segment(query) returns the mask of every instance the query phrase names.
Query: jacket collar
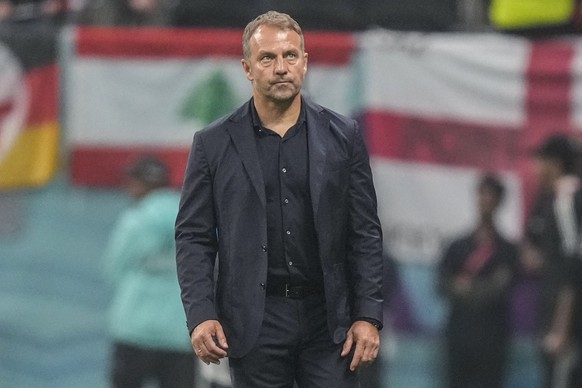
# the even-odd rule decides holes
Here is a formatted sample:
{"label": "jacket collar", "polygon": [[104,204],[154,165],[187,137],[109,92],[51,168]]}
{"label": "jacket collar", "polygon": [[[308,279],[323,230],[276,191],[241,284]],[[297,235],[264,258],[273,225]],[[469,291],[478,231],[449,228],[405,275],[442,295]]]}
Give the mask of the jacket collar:
{"label": "jacket collar", "polygon": [[[302,104],[304,104],[305,116],[307,122],[309,157],[310,188],[314,215],[317,216],[321,194],[325,164],[327,157],[327,140],[329,124],[326,120],[323,108],[302,95]],[[263,207],[266,206],[265,186],[257,150],[250,107],[253,99],[250,99],[229,117],[227,130],[231,137],[251,182],[257,193]]]}

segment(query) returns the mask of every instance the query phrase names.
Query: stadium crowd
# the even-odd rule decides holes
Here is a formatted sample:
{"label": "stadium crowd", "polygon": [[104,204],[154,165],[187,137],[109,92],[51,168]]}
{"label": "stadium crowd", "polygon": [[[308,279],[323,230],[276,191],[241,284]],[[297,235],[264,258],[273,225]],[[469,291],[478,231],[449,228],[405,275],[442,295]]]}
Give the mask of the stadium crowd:
{"label": "stadium crowd", "polygon": [[214,27],[241,28],[254,16],[270,9],[276,9],[294,16],[306,30],[361,30],[378,27],[395,30],[418,31],[479,31],[494,30],[531,35],[577,32],[580,27],[580,0],[542,0],[522,1],[500,0],[412,0],[404,2],[396,0],[323,0],[316,2],[269,0],[256,0],[245,2],[232,0],[216,2],[207,0],[0,0],[0,23],[28,23],[42,21],[58,24],[71,23],[105,26],[117,25],[130,26]]}

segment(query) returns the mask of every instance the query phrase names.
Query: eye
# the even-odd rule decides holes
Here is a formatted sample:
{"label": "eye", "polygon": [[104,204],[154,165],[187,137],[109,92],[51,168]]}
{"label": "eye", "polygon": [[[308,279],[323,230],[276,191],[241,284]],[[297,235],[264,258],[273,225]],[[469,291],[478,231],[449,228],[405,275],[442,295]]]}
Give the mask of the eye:
{"label": "eye", "polygon": [[268,62],[272,61],[273,57],[270,55],[265,55],[260,58],[260,62],[264,63],[268,63]]}
{"label": "eye", "polygon": [[292,59],[296,59],[298,57],[297,53],[293,52],[291,52],[287,54],[287,58]]}

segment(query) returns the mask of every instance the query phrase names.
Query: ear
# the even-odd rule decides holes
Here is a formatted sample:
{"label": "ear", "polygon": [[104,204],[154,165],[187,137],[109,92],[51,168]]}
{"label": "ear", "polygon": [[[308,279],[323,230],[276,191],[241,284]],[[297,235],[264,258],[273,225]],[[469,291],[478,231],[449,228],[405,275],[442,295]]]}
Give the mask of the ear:
{"label": "ear", "polygon": [[249,62],[245,59],[241,59],[241,64],[244,72],[247,79],[252,82],[254,80]]}
{"label": "ear", "polygon": [[308,54],[306,51],[304,54],[304,76],[307,72],[308,56]]}

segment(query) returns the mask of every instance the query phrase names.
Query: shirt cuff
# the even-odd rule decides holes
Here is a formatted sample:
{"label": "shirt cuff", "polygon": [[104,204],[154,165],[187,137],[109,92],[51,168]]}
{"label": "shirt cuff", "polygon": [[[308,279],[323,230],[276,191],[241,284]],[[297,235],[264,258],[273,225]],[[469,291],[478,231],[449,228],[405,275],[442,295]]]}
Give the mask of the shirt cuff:
{"label": "shirt cuff", "polygon": [[375,319],[371,318],[363,317],[359,317],[354,321],[363,321],[367,322],[371,324],[379,330],[379,331],[382,330],[383,326],[383,324],[379,321]]}

